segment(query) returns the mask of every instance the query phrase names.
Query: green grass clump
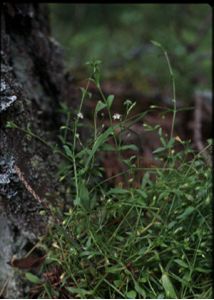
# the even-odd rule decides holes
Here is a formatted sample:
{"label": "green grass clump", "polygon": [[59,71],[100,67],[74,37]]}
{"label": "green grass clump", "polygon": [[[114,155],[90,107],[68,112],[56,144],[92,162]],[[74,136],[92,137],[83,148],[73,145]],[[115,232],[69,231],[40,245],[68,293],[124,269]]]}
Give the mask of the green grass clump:
{"label": "green grass clump", "polygon": [[[114,139],[115,145],[114,151],[118,152],[118,157],[122,159],[123,148],[115,133],[116,128],[124,129],[127,124],[132,124],[133,118],[128,119],[128,115],[134,104],[125,100],[127,112],[125,117],[119,116],[120,122],[115,125],[111,114],[111,105],[115,98],[111,95],[107,97],[102,93],[100,82],[99,61],[91,62],[92,72],[89,81],[95,82],[101,98],[95,109],[94,120],[94,134],[87,144],[77,151],[75,139],[80,123],[78,117],[72,129],[74,138],[73,143],[67,143],[65,139],[61,139],[66,155],[72,159],[73,170],[61,169],[60,175],[63,180],[68,177],[73,180],[73,194],[74,204],[64,215],[61,222],[56,224],[51,228],[47,242],[49,249],[47,263],[47,270],[52,265],[57,266],[60,278],[55,286],[49,282],[44,283],[45,288],[40,297],[108,298],[211,298],[211,170],[202,159],[201,154],[197,154],[192,150],[189,142],[185,142],[173,137],[173,133],[176,111],[175,81],[167,52],[158,42],[153,43],[164,51],[172,80],[173,100],[174,107],[171,111],[173,118],[171,132],[169,139],[164,135],[160,126],[156,126],[161,139],[162,146],[154,151],[157,160],[164,160],[163,168],[141,169],[144,173],[143,179],[139,188],[111,187],[107,186],[108,180],[102,180],[102,173],[96,165],[96,156],[99,151],[105,151],[109,137]],[[97,115],[102,109],[107,109],[111,126],[103,131],[99,130],[96,123]],[[81,117],[81,108],[86,97],[90,97],[87,84],[87,89],[82,89],[82,101],[77,115]],[[130,157],[128,163],[134,179],[138,169]],[[175,143],[183,144],[183,150],[179,152],[174,152]],[[94,183],[90,177],[95,177],[98,182]],[[186,158],[192,154],[192,161]],[[129,145],[132,150],[134,145]]]}
{"label": "green grass clump", "polygon": [[[133,117],[128,116],[134,105],[130,100],[125,100],[126,116],[112,116],[111,107],[114,100],[114,95],[104,96],[100,83],[100,61],[89,62],[92,69],[86,88],[82,88],[81,102],[74,121],[70,122],[73,117],[69,109],[63,104],[62,108],[67,120],[60,130],[61,146],[52,149],[63,157],[63,162],[59,167],[59,180],[69,187],[71,200],[64,213],[56,208],[52,208],[54,221],[45,240],[45,246],[47,250],[47,258],[42,268],[41,279],[30,273],[26,274],[27,279],[39,285],[39,298],[212,298],[211,263],[211,243],[212,237],[211,222],[211,168],[207,166],[201,154],[192,150],[189,142],[182,141],[173,134],[176,112],[176,104],[175,85],[173,73],[167,52],[158,42],[153,43],[164,51],[172,81],[173,93],[173,109],[167,110],[173,115],[170,137],[166,136],[158,124],[153,130],[158,130],[162,146],[154,151],[157,161],[163,162],[162,167],[140,168],[144,175],[140,185],[136,188],[129,186],[118,187],[109,185],[110,178],[104,179],[102,170],[97,159],[99,152],[114,151],[128,167],[126,172],[132,175],[129,181],[135,180],[135,175],[139,170],[135,163],[134,156],[124,160],[123,151],[128,149],[133,151],[137,150],[135,145],[123,145],[115,132],[119,128],[121,132],[142,119],[149,111]],[[78,130],[84,125],[82,110],[85,99],[92,96],[88,90],[90,81],[95,83],[101,98],[95,109],[92,135],[84,144]],[[98,128],[97,115],[104,109],[108,112],[110,125],[108,129]],[[175,152],[176,143],[182,144],[183,150]],[[28,128],[25,132],[30,135],[36,137]],[[114,147],[108,144],[109,139],[113,139]],[[9,127],[18,127],[10,122]],[[113,119],[119,120],[116,124]]]}
{"label": "green grass clump", "polygon": [[[150,180],[149,172],[146,173],[139,189],[125,189],[113,188],[106,191],[99,204],[92,209],[86,209],[82,206],[75,206],[65,215],[63,223],[57,224],[51,229],[48,242],[49,248],[48,260],[59,267],[62,280],[56,289],[51,284],[45,283],[46,288],[42,296],[47,297],[46,289],[53,296],[60,296],[59,288],[71,297],[92,298],[200,298],[211,298],[211,172],[198,155],[193,162],[184,163],[177,168],[159,170],[155,181]],[[89,197],[93,199],[94,194]]]}

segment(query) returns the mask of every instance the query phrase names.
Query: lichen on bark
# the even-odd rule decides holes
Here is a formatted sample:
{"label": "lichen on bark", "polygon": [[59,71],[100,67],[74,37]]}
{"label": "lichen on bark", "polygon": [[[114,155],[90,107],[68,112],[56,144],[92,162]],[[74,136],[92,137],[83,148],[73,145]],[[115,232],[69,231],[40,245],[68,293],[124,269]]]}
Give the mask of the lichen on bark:
{"label": "lichen on bark", "polygon": [[14,129],[6,129],[6,121],[12,121],[22,128],[27,128],[29,123],[34,133],[50,143],[55,143],[56,136],[55,132],[61,123],[58,114],[59,102],[66,98],[66,93],[68,84],[64,72],[63,51],[51,36],[48,18],[47,6],[43,4],[31,4],[3,3],[1,13],[1,76],[0,125],[0,224],[1,228],[0,241],[2,252],[0,256],[0,290],[7,283],[2,295],[6,298],[18,298],[24,296],[24,288],[15,274],[14,269],[7,263],[14,254],[20,257],[26,253],[26,244],[35,242],[39,236],[45,233],[47,228],[48,217],[40,214],[43,205],[37,201],[36,195],[45,201],[55,201],[54,195],[57,195],[58,201],[64,201],[60,194],[63,189],[59,186],[55,175],[58,161],[49,148],[34,139],[30,139],[23,133]]}

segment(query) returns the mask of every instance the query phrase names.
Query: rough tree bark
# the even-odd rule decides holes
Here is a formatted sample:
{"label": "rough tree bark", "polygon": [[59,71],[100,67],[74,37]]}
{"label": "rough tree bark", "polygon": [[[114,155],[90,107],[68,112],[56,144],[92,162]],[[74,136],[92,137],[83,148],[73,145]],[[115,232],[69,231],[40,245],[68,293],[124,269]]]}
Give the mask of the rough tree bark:
{"label": "rough tree bark", "polygon": [[43,201],[62,201],[62,192],[56,182],[55,173],[57,163],[56,158],[50,150],[37,140],[28,137],[18,130],[5,128],[6,121],[12,121],[24,128],[30,125],[33,132],[48,142],[53,143],[55,138],[55,131],[60,121],[57,115],[57,110],[59,106],[59,101],[65,100],[68,82],[65,76],[62,53],[61,49],[55,40],[51,37],[50,32],[47,6],[40,4],[20,4],[4,3],[1,8],[1,89],[0,112],[0,292],[7,298],[18,298],[24,295],[25,289],[13,267],[8,264],[14,254],[19,258],[26,254],[29,249],[39,236],[44,233],[47,227],[48,217],[42,216],[40,212],[43,207]]}

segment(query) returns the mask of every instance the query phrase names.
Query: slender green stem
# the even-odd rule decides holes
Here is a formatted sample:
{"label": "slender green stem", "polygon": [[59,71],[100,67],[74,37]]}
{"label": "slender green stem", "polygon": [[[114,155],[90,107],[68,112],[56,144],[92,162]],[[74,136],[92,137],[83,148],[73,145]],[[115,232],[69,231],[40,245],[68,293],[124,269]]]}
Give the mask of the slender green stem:
{"label": "slender green stem", "polygon": [[173,137],[173,133],[175,124],[176,112],[176,93],[175,80],[174,73],[172,69],[171,64],[167,51],[162,47],[161,47],[164,53],[167,63],[169,70],[170,75],[172,83],[172,90],[173,100],[172,98],[173,106],[173,116],[172,121],[171,132],[170,136],[171,138]]}
{"label": "slender green stem", "polygon": [[64,142],[66,143],[68,128],[70,120],[71,114],[72,113],[68,112],[67,115],[66,125],[64,135]]}
{"label": "slender green stem", "polygon": [[22,132],[36,139],[49,148],[54,152],[59,154],[59,155],[63,157],[67,160],[72,161],[72,159],[66,155],[60,150],[59,149],[55,149],[55,147],[50,144],[40,137],[34,133],[30,130],[31,131],[22,128],[17,125],[16,124],[16,129],[17,129]]}
{"label": "slender green stem", "polygon": [[155,41],[151,41],[154,45],[160,48],[163,52],[166,59],[170,75],[172,83],[172,92],[173,112],[172,123],[170,137],[171,138],[173,137],[174,125],[175,125],[176,109],[176,95],[175,80],[174,73],[172,69],[171,63],[167,52],[165,48],[159,43]]}
{"label": "slender green stem", "polygon": [[77,131],[79,119],[79,115],[81,112],[84,101],[87,94],[88,89],[89,87],[90,79],[88,79],[86,88],[82,93],[81,101],[80,104],[77,116],[77,118],[74,123],[73,143],[73,166],[75,182],[76,192],[76,199],[79,200],[79,191],[78,176],[76,160],[75,155],[77,134]]}
{"label": "slender green stem", "polygon": [[[111,112],[107,102],[107,100],[104,94],[103,93],[103,92],[100,86],[98,86],[98,89],[100,93],[102,98],[106,104],[107,106],[108,113],[110,122],[110,126],[113,127],[113,122]],[[113,136],[114,138],[116,149],[118,148],[117,138],[116,140],[115,132]]]}

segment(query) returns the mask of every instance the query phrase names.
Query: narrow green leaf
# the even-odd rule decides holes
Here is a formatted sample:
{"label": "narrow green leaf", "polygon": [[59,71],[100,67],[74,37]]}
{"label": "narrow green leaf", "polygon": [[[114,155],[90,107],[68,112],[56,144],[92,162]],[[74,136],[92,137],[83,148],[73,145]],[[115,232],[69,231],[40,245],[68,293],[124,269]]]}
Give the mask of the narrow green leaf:
{"label": "narrow green leaf", "polygon": [[109,192],[106,194],[125,194],[129,193],[129,191],[125,189],[119,188],[111,188]]}
{"label": "narrow green leaf", "polygon": [[183,213],[184,214],[179,215],[177,218],[177,219],[184,220],[196,209],[194,207],[190,206],[191,207],[187,207]]}
{"label": "narrow green leaf", "polygon": [[160,127],[158,131],[159,136],[162,136],[162,128]]}
{"label": "narrow green leaf", "polygon": [[162,45],[156,41],[152,40],[151,39],[151,43],[155,46],[162,48]]}
{"label": "narrow green leaf", "polygon": [[96,106],[95,111],[96,114],[100,111],[106,107],[106,104],[101,101],[98,101]]}
{"label": "narrow green leaf", "polygon": [[80,182],[79,185],[79,195],[81,204],[87,209],[91,208],[90,207],[90,203],[89,192],[86,186],[83,182]]}
{"label": "narrow green leaf", "polygon": [[146,293],[144,289],[142,289],[138,283],[138,282],[135,281],[135,288],[136,292],[140,295],[145,299],[146,297]]}
{"label": "narrow green leaf", "polygon": [[148,173],[147,171],[144,175],[144,176],[142,180],[141,189],[144,190],[146,185],[149,184],[151,184],[150,175],[149,171]]}
{"label": "narrow green leaf", "polygon": [[136,104],[136,102],[135,102],[128,108],[130,109],[128,109],[126,114],[128,115],[133,108]]}
{"label": "narrow green leaf", "polygon": [[166,148],[164,147],[160,147],[158,148],[152,152],[154,153],[152,154],[159,153],[165,151]]}
{"label": "narrow green leaf", "polygon": [[27,272],[26,274],[25,272],[25,276],[27,280],[35,284],[41,283],[41,279],[35,275],[29,272]]}
{"label": "narrow green leaf", "polygon": [[113,134],[113,128],[111,127],[109,128],[103,133],[99,136],[98,137],[91,150],[91,153],[90,153],[88,158],[86,162],[86,166],[85,168],[86,170],[88,166],[93,157],[96,152],[101,146],[102,145],[103,145],[109,136]]}
{"label": "narrow green leaf", "polygon": [[165,140],[161,135],[160,139],[163,146],[166,147],[166,141]]}
{"label": "narrow green leaf", "polygon": [[171,148],[173,145],[175,141],[175,139],[173,138],[171,138],[168,143],[167,146],[167,148]]}
{"label": "narrow green leaf", "polygon": [[164,272],[161,278],[162,284],[166,294],[167,298],[176,298],[177,300],[177,296],[175,290],[171,281],[167,274],[167,273]]}
{"label": "narrow green leaf", "polygon": [[122,267],[117,265],[118,266],[114,266],[106,268],[106,272],[109,273],[113,273],[111,274],[118,273],[118,274],[124,269],[123,265]]}
{"label": "narrow green leaf", "polygon": [[107,99],[107,104],[109,109],[110,109],[114,100],[115,95],[114,97],[114,95],[109,95]]}
{"label": "narrow green leaf", "polygon": [[212,273],[212,269],[206,269],[199,267],[195,268],[194,271],[195,271],[207,274],[211,274]]}
{"label": "narrow green leaf", "polygon": [[123,282],[122,280],[114,280],[113,284],[114,282],[114,284],[117,288],[120,287]]}
{"label": "narrow green leaf", "polygon": [[67,287],[66,288],[70,293],[77,294],[81,296],[89,295],[93,294],[93,291],[88,291],[84,289],[81,288]]}
{"label": "narrow green leaf", "polygon": [[63,145],[63,147],[65,151],[66,155],[72,158],[73,158],[73,155],[71,150],[67,145]]}
{"label": "narrow green leaf", "polygon": [[118,151],[126,151],[127,150],[138,151],[138,147],[136,145],[132,144],[128,145],[126,145],[119,147],[118,146]]}
{"label": "narrow green leaf", "polygon": [[140,189],[137,189],[136,192],[141,196],[144,198],[147,198],[147,196],[146,192]]}
{"label": "narrow green leaf", "polygon": [[17,126],[14,122],[10,121],[7,121],[6,126],[6,128],[17,128]]}
{"label": "narrow green leaf", "polygon": [[96,71],[93,76],[94,76],[94,78],[95,82],[98,87],[100,86],[100,74],[97,69]]}
{"label": "narrow green leaf", "polygon": [[132,290],[128,292],[127,291],[126,295],[128,299],[135,299],[137,295],[136,291]]}
{"label": "narrow green leaf", "polygon": [[187,268],[189,267],[185,262],[179,259],[175,259],[174,261],[179,265],[182,267]]}

